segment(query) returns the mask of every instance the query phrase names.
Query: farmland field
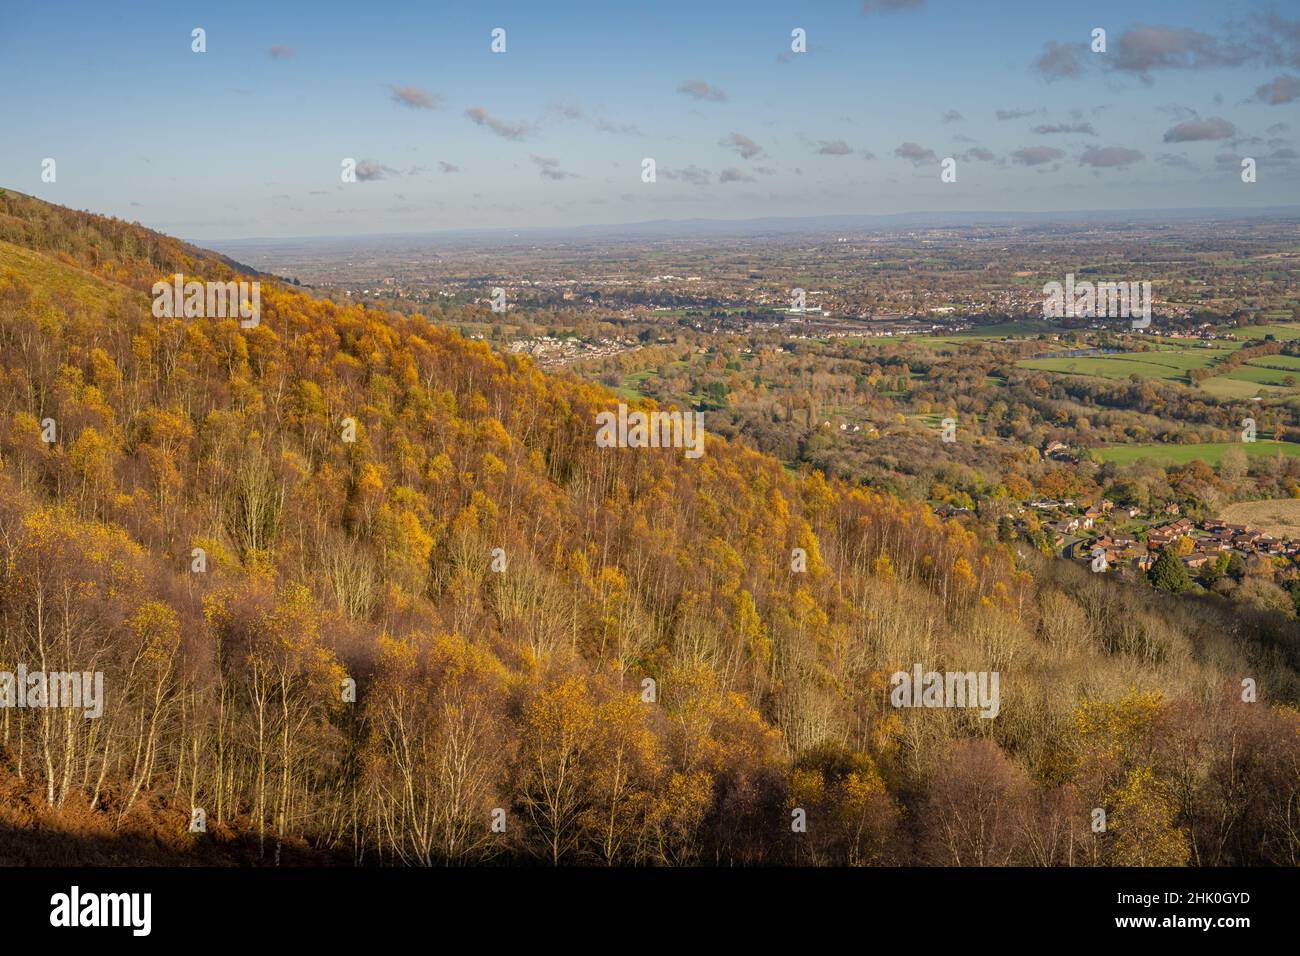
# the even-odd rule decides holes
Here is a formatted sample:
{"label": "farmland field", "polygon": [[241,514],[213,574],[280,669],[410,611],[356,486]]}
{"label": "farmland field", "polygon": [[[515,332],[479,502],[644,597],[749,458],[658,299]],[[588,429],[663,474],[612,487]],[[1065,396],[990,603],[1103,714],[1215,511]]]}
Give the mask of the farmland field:
{"label": "farmland field", "polygon": [[1261,501],[1240,502],[1229,505],[1220,512],[1219,517],[1226,522],[1234,524],[1247,524],[1260,529],[1276,537],[1300,537],[1300,499],[1270,499]]}
{"label": "farmland field", "polygon": [[1287,392],[1284,387],[1252,382],[1247,380],[1225,376],[1208,378],[1200,386],[1202,391],[1217,398],[1226,399],[1238,399],[1273,396]]}
{"label": "farmland field", "polygon": [[1242,448],[1249,456],[1269,456],[1280,454],[1292,457],[1300,457],[1300,443],[1261,440],[1251,443],[1234,442],[1191,445],[1160,444],[1156,443],[1119,445],[1097,449],[1096,454],[1101,460],[1125,464],[1140,460],[1148,460],[1162,465],[1187,463],[1198,459],[1212,465],[1216,465],[1228,448]]}
{"label": "farmland field", "polygon": [[1261,357],[1249,360],[1247,364],[1259,367],[1291,370],[1300,373],[1300,357],[1280,354]]}
{"label": "farmland field", "polygon": [[[1272,325],[1237,329],[1238,340],[1206,342],[1192,339],[1168,339],[1152,342],[1152,351],[1080,357],[1061,356],[1022,360],[1016,364],[1021,368],[1066,375],[1082,375],[1108,379],[1125,380],[1134,375],[1187,385],[1191,385],[1188,370],[1209,367],[1228,351],[1255,343],[1267,334],[1283,341],[1300,338],[1300,325]],[[1272,396],[1300,390],[1300,382],[1288,385],[1287,378],[1300,379],[1300,356],[1272,355],[1249,360],[1242,366],[1225,374],[1212,376],[1201,383],[1199,389],[1219,399],[1237,399]]]}
{"label": "farmland field", "polygon": [[1289,324],[1248,326],[1234,330],[1238,338],[1255,339],[1262,339],[1269,335],[1281,341],[1287,341],[1300,338],[1300,326]]}
{"label": "farmland field", "polygon": [[1285,387],[1287,378],[1300,379],[1300,372],[1267,368],[1251,364],[1247,364],[1227,374],[1223,377],[1234,380]]}
{"label": "farmland field", "polygon": [[1068,357],[1025,360],[1017,363],[1018,367],[1061,374],[1077,374],[1116,379],[1128,379],[1131,375],[1187,383],[1186,369],[1209,365],[1210,355],[1195,355],[1188,352],[1166,352],[1130,353],[1089,357]]}

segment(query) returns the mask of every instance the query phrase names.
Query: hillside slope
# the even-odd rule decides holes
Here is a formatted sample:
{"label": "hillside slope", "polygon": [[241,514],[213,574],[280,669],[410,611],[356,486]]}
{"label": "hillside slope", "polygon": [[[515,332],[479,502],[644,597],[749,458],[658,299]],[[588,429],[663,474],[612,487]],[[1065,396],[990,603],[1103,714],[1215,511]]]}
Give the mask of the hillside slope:
{"label": "hillside slope", "polygon": [[[1293,808],[1300,776],[1296,624],[1117,585],[977,538],[918,503],[783,470],[778,461],[709,435],[705,452],[597,447],[595,416],[618,398],[416,318],[336,305],[264,280],[259,326],[243,330],[235,320],[153,318],[148,287],[174,272],[218,280],[236,275],[232,263],[141,228],[7,194],[0,196],[0,667],[104,672],[105,714],[94,721],[51,710],[0,710],[4,862],[31,860],[26,833],[68,833],[65,863],[91,851],[115,862],[145,861],[151,851],[213,861],[326,859],[419,864],[529,858],[555,863],[1300,863]],[[1000,712],[891,707],[889,674],[922,668],[1000,674]],[[203,808],[208,833],[189,833],[192,808]],[[1259,686],[1259,702],[1242,702],[1243,677]],[[1109,814],[1105,833],[1090,827],[1098,806]],[[807,832],[792,830],[793,810],[806,811]]]}

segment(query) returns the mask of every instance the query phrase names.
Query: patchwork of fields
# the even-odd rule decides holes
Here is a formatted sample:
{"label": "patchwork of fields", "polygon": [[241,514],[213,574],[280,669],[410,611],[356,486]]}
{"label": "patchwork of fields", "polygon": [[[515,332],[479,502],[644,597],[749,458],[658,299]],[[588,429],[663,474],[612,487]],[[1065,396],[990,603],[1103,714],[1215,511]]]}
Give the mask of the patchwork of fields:
{"label": "patchwork of fields", "polygon": [[[1229,351],[1254,344],[1268,335],[1282,341],[1300,339],[1300,325],[1279,324],[1239,329],[1237,341],[1202,341],[1183,339],[1165,339],[1152,351],[1081,357],[1048,357],[1020,361],[1017,367],[1065,375],[1079,375],[1120,380],[1136,376],[1190,385],[1189,371],[1212,366]],[[1199,387],[1208,394],[1221,398],[1274,397],[1289,394],[1300,394],[1300,357],[1273,355],[1248,360],[1241,368],[1205,380]]]}

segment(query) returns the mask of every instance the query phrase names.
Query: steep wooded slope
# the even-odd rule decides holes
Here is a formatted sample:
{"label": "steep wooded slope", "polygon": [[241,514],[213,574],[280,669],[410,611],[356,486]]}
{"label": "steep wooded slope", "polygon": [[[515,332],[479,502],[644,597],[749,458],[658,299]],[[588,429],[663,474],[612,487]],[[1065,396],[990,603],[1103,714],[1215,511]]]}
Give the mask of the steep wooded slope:
{"label": "steep wooded slope", "polygon": [[[1300,848],[1290,814],[1299,777],[1294,623],[1121,587],[984,542],[918,503],[786,471],[775,460],[711,437],[698,461],[675,449],[598,448],[594,415],[618,401],[606,389],[555,375],[423,320],[325,302],[265,281],[260,324],[152,317],[148,286],[171,273],[229,279],[231,265],[146,230],[4,193],[0,211],[0,665],[105,672],[106,713],[96,721],[51,711],[4,709],[0,734],[13,853],[21,856],[24,828],[87,828],[102,843],[161,833],[169,850],[204,855],[239,846],[269,862],[297,852],[330,852],[363,862],[479,861],[502,855],[559,862],[1295,862]],[[888,675],[920,663],[926,670],[998,671],[1001,712],[990,721],[967,709],[896,710],[889,702]],[[188,834],[191,807],[205,808],[210,833]],[[1262,688],[1259,704],[1240,701],[1243,677]],[[1090,830],[1093,807],[1111,814],[1105,834]],[[791,831],[793,809],[807,811],[807,833]],[[790,570],[795,548],[807,554],[806,571]]]}

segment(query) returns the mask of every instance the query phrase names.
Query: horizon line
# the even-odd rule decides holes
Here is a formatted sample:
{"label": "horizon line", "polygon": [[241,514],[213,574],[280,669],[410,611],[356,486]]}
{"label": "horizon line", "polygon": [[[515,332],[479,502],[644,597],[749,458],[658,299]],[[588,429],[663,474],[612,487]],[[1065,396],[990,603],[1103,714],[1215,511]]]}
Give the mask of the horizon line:
{"label": "horizon line", "polygon": [[480,236],[519,233],[558,233],[588,230],[629,229],[678,225],[705,225],[738,227],[758,223],[787,224],[843,221],[904,220],[911,218],[949,218],[956,220],[962,217],[1040,219],[1054,217],[1077,221],[1101,217],[1131,216],[1145,219],[1166,215],[1206,215],[1269,219],[1300,218],[1300,204],[1287,205],[1117,208],[1032,211],[1028,210],[910,211],[894,213],[844,213],[802,216],[752,216],[740,218],[707,217],[648,219],[625,222],[591,222],[572,225],[467,227],[425,230],[278,236],[256,235],[218,239],[186,238],[182,240],[197,245],[209,242],[273,242],[408,238],[468,235]]}

